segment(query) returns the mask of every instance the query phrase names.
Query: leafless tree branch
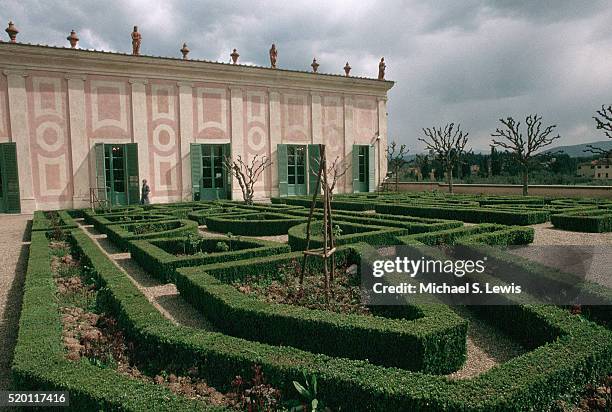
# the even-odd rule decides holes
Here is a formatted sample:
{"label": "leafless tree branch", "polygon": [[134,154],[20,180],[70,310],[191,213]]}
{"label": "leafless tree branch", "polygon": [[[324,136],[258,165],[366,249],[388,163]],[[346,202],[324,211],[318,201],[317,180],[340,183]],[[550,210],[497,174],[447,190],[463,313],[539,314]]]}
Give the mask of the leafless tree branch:
{"label": "leafless tree branch", "polygon": [[254,195],[254,185],[259,179],[261,175],[272,163],[268,157],[257,154],[249,161],[244,161],[240,155],[237,155],[235,159],[226,156],[223,161],[225,169],[232,174],[237,180],[242,192],[243,198],[246,204],[252,204]]}

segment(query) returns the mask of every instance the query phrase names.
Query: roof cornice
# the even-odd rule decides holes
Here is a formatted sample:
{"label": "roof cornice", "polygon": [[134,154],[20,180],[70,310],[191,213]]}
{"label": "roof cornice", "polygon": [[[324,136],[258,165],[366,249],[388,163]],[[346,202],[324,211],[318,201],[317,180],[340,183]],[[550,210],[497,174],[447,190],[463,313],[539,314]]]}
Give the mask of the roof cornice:
{"label": "roof cornice", "polygon": [[308,72],[196,60],[149,56],[136,56],[120,53],[13,43],[0,43],[0,70],[39,71],[50,71],[64,74],[121,76],[131,78],[159,79],[186,82],[206,82],[219,83],[237,86],[252,86],[279,89],[298,89],[319,92],[361,94],[385,97],[388,90],[395,85],[393,81]]}

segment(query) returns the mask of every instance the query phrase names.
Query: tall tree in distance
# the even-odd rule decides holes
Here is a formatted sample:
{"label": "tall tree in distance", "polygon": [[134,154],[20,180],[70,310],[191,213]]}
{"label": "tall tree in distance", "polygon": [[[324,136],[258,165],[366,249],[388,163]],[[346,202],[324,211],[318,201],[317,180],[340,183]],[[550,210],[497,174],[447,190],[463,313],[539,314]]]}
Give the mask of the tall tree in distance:
{"label": "tall tree in distance", "polygon": [[[495,132],[490,135],[493,137],[493,145],[506,149],[511,153],[519,164],[521,168],[523,188],[523,194],[525,197],[528,193],[529,170],[540,155],[538,151],[551,144],[561,136],[551,134],[557,125],[550,125],[544,128],[542,125],[542,117],[535,114],[526,116],[525,121],[527,128],[525,137],[521,131],[520,122],[515,121],[511,116],[504,119],[498,119],[505,127],[497,128]],[[505,140],[495,140],[496,137],[502,138]]]}
{"label": "tall tree in distance", "polygon": [[[602,105],[601,109],[596,111],[597,115],[592,118],[596,121],[596,130],[603,130],[605,134],[608,138],[612,139],[612,105],[607,105],[609,106]],[[612,150],[607,150],[597,147],[591,145],[587,145],[587,149],[584,150],[584,152],[590,152],[597,155],[601,155],[608,158],[612,156]]]}
{"label": "tall tree in distance", "polygon": [[395,191],[398,192],[399,190],[399,174],[400,170],[404,167],[407,162],[405,158],[409,151],[403,143],[399,148],[394,140],[390,145],[387,146],[386,153],[388,164],[389,169],[393,172],[395,180]]}
{"label": "tall tree in distance", "polygon": [[453,168],[460,162],[461,158],[465,152],[465,148],[468,141],[467,137],[469,133],[462,131],[459,124],[455,127],[455,123],[450,123],[443,127],[422,128],[425,138],[418,139],[426,144],[426,148],[432,152],[442,164],[444,168],[449,189],[449,193],[453,193]]}

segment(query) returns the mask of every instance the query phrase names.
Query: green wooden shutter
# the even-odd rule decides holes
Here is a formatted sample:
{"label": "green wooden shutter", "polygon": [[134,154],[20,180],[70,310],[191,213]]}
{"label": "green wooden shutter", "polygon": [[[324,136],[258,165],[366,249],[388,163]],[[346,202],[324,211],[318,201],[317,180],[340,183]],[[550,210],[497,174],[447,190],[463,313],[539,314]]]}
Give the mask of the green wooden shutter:
{"label": "green wooden shutter", "polygon": [[130,143],[125,145],[126,150],[126,162],[128,198],[128,204],[139,204],[140,195],[138,156],[138,150],[137,143]]}
{"label": "green wooden shutter", "polygon": [[287,144],[277,144],[277,162],[278,172],[279,196],[288,196],[288,171]]}
{"label": "green wooden shutter", "polygon": [[226,143],[228,144],[223,144],[222,149],[222,154],[224,161],[223,171],[224,175],[225,183],[225,199],[231,199],[232,193],[232,172],[225,167],[225,159],[229,159],[231,163],[231,143]]}
{"label": "green wooden shutter", "polygon": [[2,177],[4,180],[3,189],[4,193],[2,194],[5,200],[6,211],[10,213],[21,213],[20,200],[19,183],[16,146],[16,142],[2,143],[0,155],[2,156]]}
{"label": "green wooden shutter", "polygon": [[368,192],[376,192],[376,182],[375,178],[376,166],[376,157],[375,148],[372,144],[368,148]]}
{"label": "green wooden shutter", "polygon": [[352,150],[352,162],[351,169],[352,167],[353,188],[353,192],[355,193],[359,186],[359,145],[353,145]]}
{"label": "green wooden shutter", "polygon": [[96,193],[98,200],[102,202],[107,200],[106,182],[105,165],[105,152],[103,143],[97,143],[94,145],[95,161],[95,165],[96,187],[97,188]]}
{"label": "green wooden shutter", "polygon": [[318,144],[309,144],[308,147],[309,174],[309,194],[320,193],[320,187],[322,186],[317,187],[317,180],[319,168],[320,156],[320,149]]}
{"label": "green wooden shutter", "polygon": [[191,143],[190,146],[191,170],[192,192],[192,196],[193,200],[200,200],[200,187],[202,176],[202,149],[201,144]]}

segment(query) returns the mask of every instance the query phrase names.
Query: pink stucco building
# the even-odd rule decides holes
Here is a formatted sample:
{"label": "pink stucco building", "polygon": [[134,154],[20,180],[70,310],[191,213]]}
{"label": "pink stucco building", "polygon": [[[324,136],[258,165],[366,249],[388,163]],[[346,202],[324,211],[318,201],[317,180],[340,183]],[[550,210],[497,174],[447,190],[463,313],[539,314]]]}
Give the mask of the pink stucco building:
{"label": "pink stucco building", "polygon": [[199,61],[0,42],[0,211],[20,211],[24,213],[39,209],[88,207],[92,189],[116,205],[138,202],[139,181],[149,180],[152,203],[223,197],[240,199],[240,189],[221,167],[220,158],[227,155],[249,159],[257,154],[268,155],[274,163],[263,175],[257,185],[256,197],[309,193],[312,189],[309,179],[309,166],[316,144],[325,143],[328,159],[341,158],[352,166],[338,186],[337,192],[374,191],[386,173],[385,149],[387,142],[387,92],[394,84],[390,81]]}

